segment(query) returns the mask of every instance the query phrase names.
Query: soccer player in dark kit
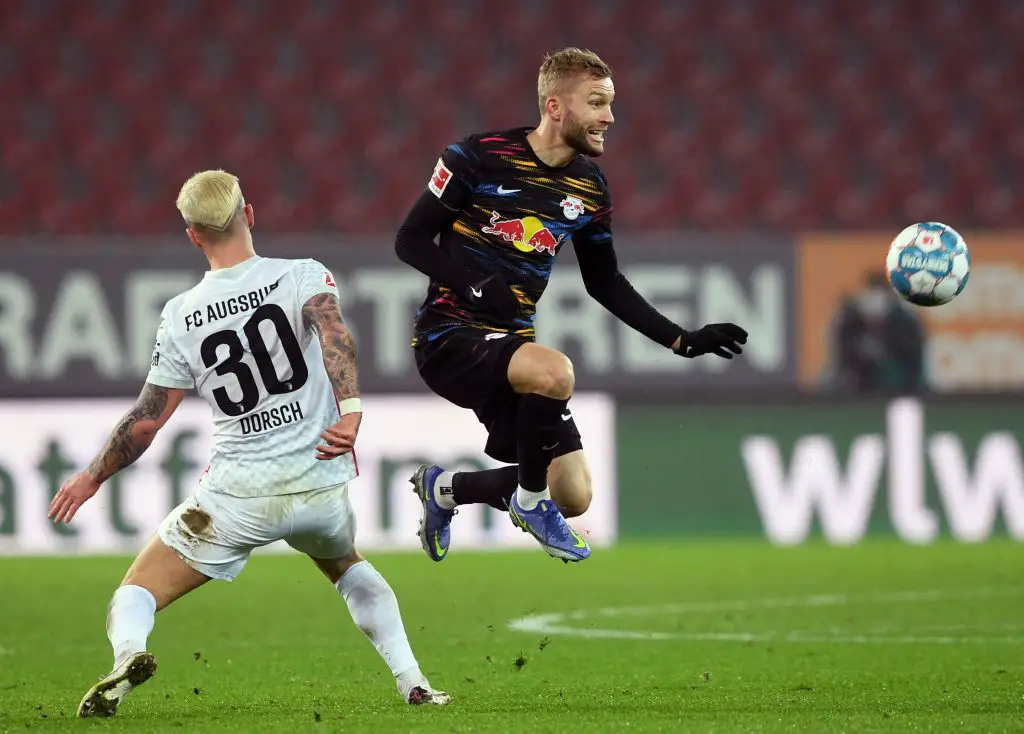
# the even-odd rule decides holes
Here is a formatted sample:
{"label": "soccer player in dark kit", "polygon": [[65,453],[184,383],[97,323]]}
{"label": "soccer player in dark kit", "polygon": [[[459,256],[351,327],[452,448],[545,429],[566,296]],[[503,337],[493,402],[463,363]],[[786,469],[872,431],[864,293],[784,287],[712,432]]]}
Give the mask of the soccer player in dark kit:
{"label": "soccer player in dark kit", "polygon": [[568,238],[573,243],[587,292],[624,323],[680,356],[691,358],[711,353],[727,359],[741,353],[748,334],[736,324],[711,324],[690,332],[669,321],[636,292],[618,269],[611,228],[612,205],[604,175],[593,160],[604,152],[604,135],[613,121],[614,88],[610,67],[591,51],[568,48],[546,56],[539,71],[538,93],[541,116],[538,126],[471,135],[444,150],[425,189],[396,235],[397,256],[430,278],[426,299],[416,315],[413,344],[418,371],[431,390],[458,406],[473,410],[488,431],[486,454],[511,466],[473,472],[449,472],[438,466],[421,466],[411,481],[424,507],[419,532],[424,549],[433,561],[443,561],[449,549],[451,521],[459,504],[485,503],[508,512],[514,524],[534,536],[549,555],[568,561],[581,561],[590,555],[589,544],[564,519],[585,513],[592,497],[591,479],[580,436],[568,404],[575,385],[572,364],[564,354],[535,343],[535,307],[547,284],[558,251]]}

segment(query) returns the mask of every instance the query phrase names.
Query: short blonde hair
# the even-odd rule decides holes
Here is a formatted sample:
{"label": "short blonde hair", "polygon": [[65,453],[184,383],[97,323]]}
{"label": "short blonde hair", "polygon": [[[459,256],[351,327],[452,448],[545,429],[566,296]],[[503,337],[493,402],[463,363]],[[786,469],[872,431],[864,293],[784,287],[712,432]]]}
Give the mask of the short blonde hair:
{"label": "short blonde hair", "polygon": [[546,54],[539,71],[538,80],[538,99],[541,116],[545,114],[546,100],[563,92],[567,86],[582,74],[594,79],[610,78],[613,74],[610,66],[591,50],[572,47],[568,47],[553,53]]}
{"label": "short blonde hair", "polygon": [[237,177],[222,170],[207,170],[195,174],[184,183],[179,192],[176,202],[177,208],[188,225],[223,233],[229,229],[236,217],[245,208],[245,201]]}

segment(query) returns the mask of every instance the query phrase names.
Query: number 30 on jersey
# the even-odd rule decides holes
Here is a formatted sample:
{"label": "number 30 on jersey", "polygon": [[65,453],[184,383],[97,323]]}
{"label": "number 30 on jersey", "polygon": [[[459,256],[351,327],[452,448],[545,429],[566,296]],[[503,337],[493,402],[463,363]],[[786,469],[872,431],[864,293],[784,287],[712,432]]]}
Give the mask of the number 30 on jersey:
{"label": "number 30 on jersey", "polygon": [[[242,328],[242,332],[246,338],[261,380],[268,394],[273,395],[286,394],[300,389],[308,379],[308,369],[302,354],[302,349],[283,309],[279,305],[267,303],[257,308]],[[253,410],[259,402],[260,390],[256,378],[248,364],[243,361],[245,350],[238,333],[232,329],[213,332],[203,340],[200,351],[203,362],[207,368],[215,367],[216,375],[233,375],[241,391],[241,400],[232,401],[225,386],[215,388],[212,393],[220,410],[228,416],[241,416]],[[291,370],[291,376],[281,379],[275,369],[268,346],[260,329],[263,322],[270,322],[274,328]],[[221,347],[227,347],[227,356],[221,360],[220,355]]]}

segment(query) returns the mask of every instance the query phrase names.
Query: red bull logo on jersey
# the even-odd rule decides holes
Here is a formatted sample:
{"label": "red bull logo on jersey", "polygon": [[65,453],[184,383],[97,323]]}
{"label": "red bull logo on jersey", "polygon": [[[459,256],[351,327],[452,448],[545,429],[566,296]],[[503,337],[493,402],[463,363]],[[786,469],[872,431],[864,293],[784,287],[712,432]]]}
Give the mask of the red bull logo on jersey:
{"label": "red bull logo on jersey", "polygon": [[568,236],[564,233],[555,238],[552,234],[537,217],[530,216],[519,219],[504,219],[496,212],[492,212],[489,226],[483,226],[482,232],[500,237],[505,241],[511,243],[517,249],[524,252],[546,252],[553,256],[561,242]]}

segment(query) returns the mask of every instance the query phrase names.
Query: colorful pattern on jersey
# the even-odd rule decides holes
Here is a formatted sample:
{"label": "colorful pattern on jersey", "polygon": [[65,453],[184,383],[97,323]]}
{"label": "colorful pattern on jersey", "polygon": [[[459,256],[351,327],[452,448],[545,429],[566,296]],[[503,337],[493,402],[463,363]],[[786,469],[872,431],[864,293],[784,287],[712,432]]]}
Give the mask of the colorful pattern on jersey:
{"label": "colorful pattern on jersey", "polygon": [[457,327],[469,326],[533,338],[537,304],[548,283],[557,254],[566,241],[582,230],[591,242],[610,237],[611,203],[603,173],[588,157],[580,155],[564,167],[552,168],[538,159],[526,139],[531,127],[511,130],[470,136],[446,149],[439,163],[450,175],[443,176],[444,188],[432,190],[446,206],[459,212],[450,230],[442,233],[438,244],[468,269],[486,275],[498,273],[505,279],[520,302],[520,313],[512,322],[498,323],[493,317],[473,311],[472,306],[443,284],[431,281],[426,299],[417,314],[413,346],[433,340]]}

